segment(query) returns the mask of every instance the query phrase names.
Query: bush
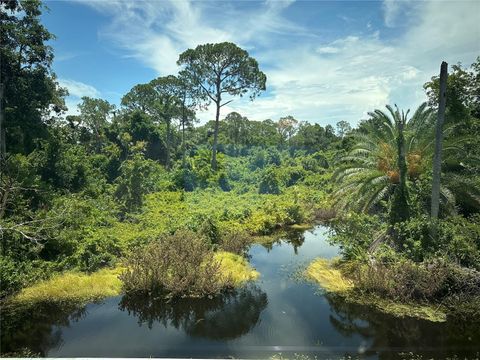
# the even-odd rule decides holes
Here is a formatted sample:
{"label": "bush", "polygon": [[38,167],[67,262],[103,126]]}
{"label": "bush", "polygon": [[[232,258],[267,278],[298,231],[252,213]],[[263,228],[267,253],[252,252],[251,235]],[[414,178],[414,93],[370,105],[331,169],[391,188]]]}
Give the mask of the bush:
{"label": "bush", "polygon": [[437,237],[432,237],[433,223],[429,216],[423,215],[412,219],[397,226],[397,231],[403,242],[403,252],[411,259],[415,261],[422,261],[426,258],[433,256],[444,256],[454,262],[463,266],[475,268],[480,271],[480,224],[479,217],[475,216],[468,220],[461,216],[456,216],[445,219],[438,222],[436,233]]}
{"label": "bush", "polygon": [[213,253],[206,239],[190,231],[181,230],[172,235],[166,236],[150,244],[130,257],[126,262],[127,270],[120,276],[126,292],[136,292],[159,293],[169,297],[182,296],[205,296],[219,293],[226,284],[221,281],[219,272],[220,264],[213,259]]}
{"label": "bush", "polygon": [[18,262],[6,256],[0,256],[0,299],[16,292],[22,288],[39,280],[47,279],[52,274],[54,267],[52,263],[36,260],[38,261],[32,261]]}
{"label": "bush", "polygon": [[204,217],[198,229],[198,232],[202,235],[212,244],[216,244],[219,242],[220,238],[220,233],[218,227],[218,222],[211,216],[207,216],[205,217]]}
{"label": "bush", "polygon": [[274,168],[270,167],[263,173],[259,186],[259,193],[262,194],[280,194],[280,186],[278,177],[277,173]]}
{"label": "bush", "polygon": [[329,240],[332,244],[339,245],[342,253],[346,259],[360,259],[365,258],[369,247],[376,238],[376,234],[380,234],[384,228],[380,220],[377,216],[372,216],[365,214],[349,213],[343,216],[335,218],[328,223],[331,225],[332,235]]}
{"label": "bush", "polygon": [[441,258],[434,259],[418,263],[391,253],[385,258],[381,252],[371,262],[358,262],[351,264],[346,272],[354,282],[356,287],[364,292],[371,293],[384,297],[403,302],[418,301],[442,301],[452,296],[465,295],[471,296],[480,293],[480,273],[473,270],[464,269]]}
{"label": "bush", "polygon": [[234,229],[222,235],[222,237],[220,245],[221,249],[225,251],[230,252],[241,255],[245,254],[247,250],[249,245],[252,243],[252,239],[250,235],[245,231],[239,231]]}
{"label": "bush", "polygon": [[196,178],[195,174],[191,169],[187,168],[181,168],[174,172],[173,179],[174,184],[177,189],[181,189],[189,192],[194,190],[196,186]]}
{"label": "bush", "polygon": [[125,212],[131,211],[135,211],[141,208],[145,194],[158,190],[158,184],[164,171],[163,167],[153,160],[145,159],[141,153],[137,152],[128,159],[123,162],[120,167],[120,175],[115,181],[117,185],[115,196],[122,205]]}

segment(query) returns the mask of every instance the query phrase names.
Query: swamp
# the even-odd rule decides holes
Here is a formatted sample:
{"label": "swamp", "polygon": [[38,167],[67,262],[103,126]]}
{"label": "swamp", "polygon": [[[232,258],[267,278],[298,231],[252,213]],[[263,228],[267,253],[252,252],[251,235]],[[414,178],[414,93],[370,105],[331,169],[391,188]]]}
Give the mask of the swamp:
{"label": "swamp", "polygon": [[0,356],[5,357],[65,357],[335,359],[480,359],[480,55],[479,2],[307,1],[70,1],[0,0]]}

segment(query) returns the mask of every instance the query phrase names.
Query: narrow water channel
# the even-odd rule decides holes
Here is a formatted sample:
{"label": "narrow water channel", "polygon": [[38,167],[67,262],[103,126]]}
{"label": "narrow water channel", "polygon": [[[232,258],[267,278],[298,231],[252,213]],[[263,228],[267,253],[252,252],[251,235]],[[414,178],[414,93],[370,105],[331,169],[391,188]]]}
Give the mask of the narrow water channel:
{"label": "narrow water channel", "polygon": [[480,330],[458,323],[449,322],[440,324],[410,318],[398,319],[363,306],[349,304],[334,296],[322,293],[314,286],[294,274],[316,256],[332,258],[339,250],[326,242],[327,230],[320,225],[309,231],[294,233],[270,246],[255,245],[249,250],[250,262],[261,274],[260,279],[241,289],[218,298],[208,300],[185,300],[167,303],[161,300],[121,296],[108,299],[99,304],[90,304],[81,309],[40,306],[32,311],[3,314],[1,339],[2,353],[23,348],[48,357],[214,357],[264,358],[280,353],[286,357],[293,357],[295,353],[314,357],[334,359],[350,356],[354,358],[398,358],[400,353],[417,353],[438,358],[454,354],[470,358],[480,353]]}

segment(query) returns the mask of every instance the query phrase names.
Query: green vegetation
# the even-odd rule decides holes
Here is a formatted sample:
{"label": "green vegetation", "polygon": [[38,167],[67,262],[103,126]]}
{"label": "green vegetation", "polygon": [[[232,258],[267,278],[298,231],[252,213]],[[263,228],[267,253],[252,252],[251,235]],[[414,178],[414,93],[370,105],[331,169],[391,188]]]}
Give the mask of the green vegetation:
{"label": "green vegetation", "polygon": [[[195,297],[214,295],[259,276],[249,265],[245,254],[252,241],[270,241],[279,230],[307,227],[317,220],[328,221],[332,231],[331,242],[341,247],[342,260],[336,269],[319,259],[309,266],[308,274],[328,290],[356,295],[346,296],[390,312],[444,321],[443,315],[431,309],[433,305],[450,316],[479,320],[480,264],[480,115],[479,86],[480,57],[470,69],[455,65],[448,81],[441,184],[440,219],[429,217],[432,177],[433,144],[438,97],[438,77],[424,85],[429,99],[412,114],[387,106],[388,113],[377,109],[354,129],[340,121],[336,128],[299,121],[289,114],[279,119],[249,119],[235,111],[222,117],[220,109],[230,101],[222,97],[249,94],[252,99],[266,88],[266,76],[248,52],[231,43],[200,45],[179,55],[180,74],[160,77],[134,87],[124,95],[118,108],[105,100],[83,97],[78,115],[64,116],[66,90],[60,87],[52,70],[53,49],[46,43],[54,37],[40,23],[42,4],[38,1],[10,2],[2,10],[1,34],[9,43],[2,48],[1,78],[6,80],[0,120],[0,224],[1,246],[0,268],[1,298],[10,297],[19,301],[91,299],[118,294],[122,286],[127,293],[161,293],[166,296]],[[211,101],[216,105],[215,119],[195,127],[196,112]],[[118,266],[125,266],[118,281]]]}
{"label": "green vegetation", "polygon": [[[375,295],[375,292],[370,293],[366,292],[367,287],[365,282],[385,291],[390,290],[390,291],[399,290],[399,284],[384,284],[377,282],[384,269],[380,269],[374,273],[378,276],[373,276],[371,268],[367,267],[367,271],[363,270],[357,271],[357,265],[349,262],[345,263],[333,262],[322,258],[318,258],[309,265],[305,271],[305,275],[322,287],[325,291],[333,293],[342,297],[345,301],[349,301],[365,305],[372,306],[385,313],[401,317],[408,316],[427,320],[435,322],[441,322],[446,321],[445,307],[442,305],[428,305],[417,302],[412,302],[412,299],[392,299]],[[354,280],[344,274],[347,267],[352,270],[356,276]],[[383,276],[383,282],[388,281],[393,277],[388,273]],[[359,263],[358,266],[366,266]],[[361,280],[357,278],[361,274]]]}
{"label": "green vegetation", "polygon": [[121,292],[122,284],[118,277],[122,270],[120,267],[115,269],[103,269],[91,274],[87,274],[75,272],[68,272],[57,275],[48,280],[40,282],[19,292],[13,299],[14,303],[24,303],[29,304],[48,301],[51,302],[66,302],[85,303],[102,299],[107,297],[119,295]]}
{"label": "green vegetation", "polygon": [[173,235],[166,236],[157,241],[151,243],[141,250],[134,253],[127,259],[126,268],[120,277],[127,293],[137,292],[162,294],[167,297],[181,296],[194,297],[217,295],[224,289],[238,286],[247,281],[255,279],[258,275],[241,256],[223,251],[214,253],[206,236],[201,236],[191,231],[179,230]]}

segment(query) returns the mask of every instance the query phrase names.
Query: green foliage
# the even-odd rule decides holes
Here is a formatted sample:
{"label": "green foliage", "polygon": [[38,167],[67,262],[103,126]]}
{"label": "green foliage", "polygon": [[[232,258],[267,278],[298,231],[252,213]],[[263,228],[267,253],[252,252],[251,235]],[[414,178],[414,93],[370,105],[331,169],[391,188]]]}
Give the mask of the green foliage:
{"label": "green foliage", "polygon": [[480,271],[480,220],[477,215],[469,219],[459,216],[452,217],[444,220],[440,220],[435,224],[436,238],[433,236],[434,222],[427,216],[417,217],[397,226],[397,230],[403,241],[403,251],[407,257],[415,261],[422,261],[434,256],[442,256],[452,262],[466,267],[475,268]]}
{"label": "green foliage", "polygon": [[[347,208],[362,211],[378,211],[385,210],[386,201],[397,207],[390,212],[393,223],[406,220],[405,214],[410,211],[407,194],[410,190],[415,191],[416,182],[431,171],[433,155],[433,137],[434,112],[423,103],[408,121],[406,115],[388,106],[390,116],[379,110],[370,114],[371,118],[360,125],[356,135],[356,143],[348,154],[341,159],[341,165],[336,171],[337,190],[334,195],[339,208],[343,209]],[[474,162],[469,156],[466,138],[451,138],[452,128],[446,127],[444,131],[444,140],[443,154],[444,172],[442,176],[441,199],[444,210],[452,208],[467,197],[473,205],[475,196],[478,191],[478,184],[471,182],[459,192],[454,180],[458,175],[469,173],[464,164]],[[398,142],[402,133],[404,138],[405,156],[400,156]],[[424,188],[427,197],[432,190]],[[405,176],[406,186],[401,185]],[[404,129],[400,132],[400,123]]]}
{"label": "green foliage", "polygon": [[191,84],[191,88],[197,89],[200,99],[209,103],[213,101],[216,106],[216,113],[211,163],[213,170],[217,170],[217,152],[220,110],[227,102],[222,102],[222,95],[239,96],[249,93],[252,101],[261,91],[265,90],[266,77],[264,73],[260,71],[256,60],[249,56],[248,52],[229,42],[199,45],[194,49],[189,49],[179,55],[178,65],[183,66],[182,74],[187,83]]}
{"label": "green foliage", "polygon": [[[342,214],[332,221],[333,243],[339,244],[347,259],[365,260],[370,257],[368,250],[373,241],[384,240],[378,269],[397,277],[400,295],[386,292],[387,296],[403,297],[413,280],[423,287],[422,276],[442,287],[464,281],[441,276],[447,269],[456,275],[459,270],[452,263],[478,270],[480,261],[479,225],[480,187],[478,160],[478,99],[472,95],[478,87],[478,60],[469,72],[457,65],[449,81],[448,125],[446,129],[442,183],[442,217],[437,226],[438,241],[432,241],[430,220],[422,214],[429,205],[431,157],[434,111],[422,104],[408,122],[402,115],[405,129],[398,128],[400,113],[389,108],[390,116],[378,110],[355,130],[344,122],[337,123],[338,137],[331,125],[323,126],[299,121],[291,116],[255,121],[233,112],[220,123],[220,109],[225,103],[225,95],[255,97],[265,89],[266,78],[255,59],[233,43],[207,44],[182,52],[178,62],[183,68],[178,77],[171,75],[134,86],[123,98],[120,111],[103,99],[82,98],[79,116],[67,116],[64,122],[55,117],[64,107],[65,90],[59,87],[50,68],[54,53],[46,43],[53,37],[40,23],[42,8],[40,1],[7,2],[1,14],[1,78],[5,80],[5,115],[7,132],[8,156],[1,158],[0,195],[0,233],[2,241],[1,273],[2,297],[60,270],[91,271],[116,264],[127,256],[131,267],[124,275],[126,289],[147,291],[160,290],[171,295],[200,295],[216,293],[231,284],[232,276],[222,277],[217,273],[219,252],[213,256],[212,248],[243,254],[255,235],[264,235],[289,226],[333,217],[332,204],[335,200],[345,208],[374,212],[377,216],[352,213]],[[215,120],[194,129],[195,111],[211,101],[218,107]],[[388,207],[400,242],[401,260],[388,244],[385,221]],[[246,262],[242,258],[224,254],[224,263],[235,269]],[[436,78],[426,86],[431,106],[435,104]],[[406,153],[401,157],[397,142],[403,133]],[[360,276],[374,276],[381,276],[381,271],[367,269]],[[429,266],[434,266],[436,274],[425,274]],[[429,289],[414,289],[426,295]],[[446,263],[431,262],[439,257]],[[455,215],[458,211],[470,218]]]}
{"label": "green foliage", "polygon": [[375,239],[382,234],[386,227],[386,225],[382,223],[378,217],[360,213],[350,212],[342,216],[333,219],[330,223],[332,231],[332,235],[329,240],[333,244],[339,245],[343,256],[347,259],[363,259],[366,257],[368,249]]}
{"label": "green foliage", "polygon": [[273,167],[268,167],[263,173],[260,181],[259,188],[259,194],[280,194],[281,190],[280,189],[280,182],[278,177],[277,170]]}
{"label": "green foliage", "polygon": [[[27,154],[33,150],[37,139],[48,139],[47,120],[51,121],[65,108],[63,98],[66,93],[65,89],[59,87],[55,75],[51,71],[51,66],[53,59],[53,48],[46,44],[55,37],[44,27],[40,21],[44,7],[39,0],[31,1],[7,1],[8,6],[2,6],[0,26],[0,55],[2,62],[0,77],[5,87],[3,102],[5,109],[5,123],[1,125],[2,130],[1,139],[7,143],[6,152]],[[51,110],[51,119],[46,119],[45,114],[49,114]],[[0,149],[2,156],[4,149]]]}
{"label": "green foliage", "polygon": [[29,285],[39,280],[46,279],[52,274],[55,269],[55,265],[52,263],[40,261],[17,261],[7,256],[0,256],[0,299]]}
{"label": "green foliage", "polygon": [[123,162],[120,168],[120,176],[115,180],[117,187],[115,193],[116,198],[118,199],[125,211],[134,211],[139,209],[142,205],[144,195],[158,189],[158,184],[164,171],[162,167],[157,163],[149,159],[145,159],[141,153],[136,153],[128,159]]}

